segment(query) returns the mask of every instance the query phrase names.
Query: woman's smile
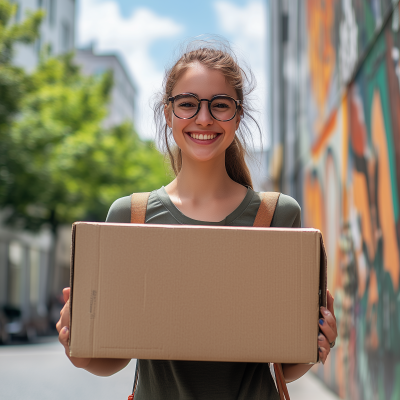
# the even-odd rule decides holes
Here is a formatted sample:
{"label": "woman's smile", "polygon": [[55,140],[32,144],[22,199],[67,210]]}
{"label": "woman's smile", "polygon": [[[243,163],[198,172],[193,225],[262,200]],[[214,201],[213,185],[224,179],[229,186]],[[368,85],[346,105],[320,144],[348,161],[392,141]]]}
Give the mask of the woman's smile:
{"label": "woman's smile", "polygon": [[209,131],[192,131],[188,132],[185,132],[188,137],[194,142],[201,145],[206,145],[214,143],[222,134],[220,133]]}

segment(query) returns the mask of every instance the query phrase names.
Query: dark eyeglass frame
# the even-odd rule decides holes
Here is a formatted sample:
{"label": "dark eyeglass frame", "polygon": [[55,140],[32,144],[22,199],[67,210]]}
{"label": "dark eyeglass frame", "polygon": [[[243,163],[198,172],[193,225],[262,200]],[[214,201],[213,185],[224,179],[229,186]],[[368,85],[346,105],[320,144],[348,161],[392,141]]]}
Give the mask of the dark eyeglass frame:
{"label": "dark eyeglass frame", "polygon": [[[196,95],[192,93],[182,93],[172,97],[168,97],[167,106],[169,102],[174,103],[174,101],[182,96],[187,96],[189,95],[197,99],[198,103],[198,108],[194,115],[188,118],[179,117],[175,112],[174,107],[172,107],[174,115],[178,118],[185,120],[194,118],[198,114],[200,110],[202,101],[208,101],[208,109],[212,117],[216,120],[223,122],[227,122],[232,120],[236,116],[238,108],[242,106],[242,100],[236,100],[232,97],[227,95],[217,95],[213,96],[210,100],[208,99],[201,99]],[[219,119],[214,116],[211,110],[211,104],[213,100],[218,98],[225,98],[230,99],[234,101],[236,107],[234,115],[230,119],[224,120]]]}

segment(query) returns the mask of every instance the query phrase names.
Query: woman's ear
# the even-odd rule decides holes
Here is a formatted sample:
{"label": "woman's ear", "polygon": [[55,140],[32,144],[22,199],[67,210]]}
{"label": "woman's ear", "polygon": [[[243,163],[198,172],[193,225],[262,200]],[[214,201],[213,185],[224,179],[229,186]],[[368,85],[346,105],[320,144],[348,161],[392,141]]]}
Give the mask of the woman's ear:
{"label": "woman's ear", "polygon": [[169,128],[172,128],[171,112],[168,105],[166,104],[165,103],[164,110],[164,114],[166,122]]}
{"label": "woman's ear", "polygon": [[240,124],[241,118],[241,113],[237,113],[236,118],[236,125],[235,130],[237,130]]}

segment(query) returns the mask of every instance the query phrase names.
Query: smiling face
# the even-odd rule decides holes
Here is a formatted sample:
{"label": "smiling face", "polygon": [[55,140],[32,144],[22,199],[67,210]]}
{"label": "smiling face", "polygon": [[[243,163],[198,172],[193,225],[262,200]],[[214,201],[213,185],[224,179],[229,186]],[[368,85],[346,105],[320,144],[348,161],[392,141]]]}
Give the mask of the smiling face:
{"label": "smiling face", "polygon": [[[207,103],[202,101],[200,110],[196,116],[190,119],[179,119],[173,113],[171,103],[165,107],[165,116],[167,124],[172,130],[175,142],[181,150],[183,159],[189,157],[198,161],[208,161],[222,155],[232,142],[240,121],[240,108],[232,121],[222,122],[214,119],[210,114]],[[200,99],[210,99],[214,96],[219,95],[228,95],[235,99],[238,99],[235,89],[227,82],[224,76],[220,71],[210,69],[198,63],[196,63],[187,69],[187,70],[177,82],[172,92],[171,96],[175,96],[183,93],[191,93],[196,95]]]}

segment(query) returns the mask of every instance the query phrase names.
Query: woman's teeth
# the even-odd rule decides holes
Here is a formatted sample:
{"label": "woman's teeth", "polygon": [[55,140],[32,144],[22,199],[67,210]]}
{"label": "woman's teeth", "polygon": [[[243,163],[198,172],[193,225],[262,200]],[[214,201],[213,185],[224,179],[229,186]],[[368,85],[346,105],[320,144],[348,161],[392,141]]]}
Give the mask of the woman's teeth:
{"label": "woman's teeth", "polygon": [[193,138],[195,139],[202,140],[209,140],[213,139],[217,137],[217,134],[208,134],[210,135],[203,134],[194,134],[190,133],[189,135]]}

